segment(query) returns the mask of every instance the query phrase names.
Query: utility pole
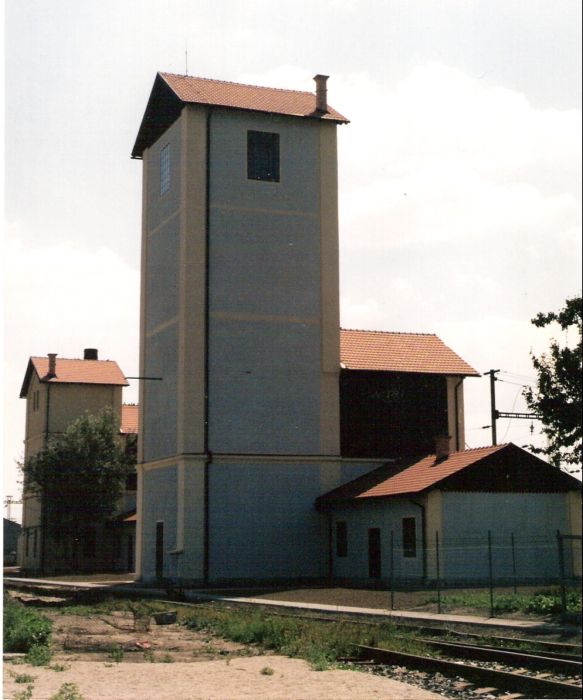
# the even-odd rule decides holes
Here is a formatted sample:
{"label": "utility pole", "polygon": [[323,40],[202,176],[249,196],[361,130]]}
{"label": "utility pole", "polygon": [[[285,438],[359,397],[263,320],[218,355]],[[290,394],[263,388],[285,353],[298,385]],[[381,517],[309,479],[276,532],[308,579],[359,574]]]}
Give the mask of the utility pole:
{"label": "utility pole", "polygon": [[497,416],[495,394],[495,390],[496,374],[501,371],[499,370],[490,369],[489,371],[484,373],[483,376],[490,375],[490,388],[491,410],[491,419],[492,441],[492,446],[497,445],[497,441],[496,422]]}
{"label": "utility pole", "polygon": [[[490,381],[491,415],[492,445],[497,445],[497,440],[496,423],[497,419],[501,418],[536,419],[540,419],[539,415],[535,413],[513,412],[501,412],[496,409],[495,384],[497,380],[495,375],[501,370],[490,369],[488,372],[483,373],[483,376],[490,375]],[[532,424],[531,426],[531,433],[532,431]]]}

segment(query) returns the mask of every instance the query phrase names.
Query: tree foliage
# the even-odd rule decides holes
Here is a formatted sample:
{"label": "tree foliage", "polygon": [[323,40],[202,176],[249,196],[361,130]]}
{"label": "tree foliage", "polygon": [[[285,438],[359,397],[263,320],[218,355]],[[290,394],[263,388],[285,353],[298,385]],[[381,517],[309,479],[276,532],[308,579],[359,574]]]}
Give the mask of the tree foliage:
{"label": "tree foliage", "polygon": [[46,527],[53,534],[68,536],[85,526],[101,522],[114,512],[116,504],[124,489],[127,478],[135,469],[135,435],[124,441],[120,436],[118,418],[109,407],[94,415],[87,413],[72,423],[61,436],[50,439],[42,451],[28,459],[22,466],[25,488],[38,488],[42,501]]}
{"label": "tree foliage", "polygon": [[556,322],[564,332],[575,328],[578,342],[562,345],[554,339],[550,343],[549,351],[538,357],[532,355],[533,365],[537,372],[537,383],[535,388],[526,388],[524,395],[529,409],[540,417],[548,443],[546,448],[530,448],[535,452],[545,454],[555,466],[570,465],[569,471],[579,471],[581,463],[582,417],[582,297],[578,296],[566,300],[564,308],[557,312],[540,313],[531,321],[536,327],[544,327]]}

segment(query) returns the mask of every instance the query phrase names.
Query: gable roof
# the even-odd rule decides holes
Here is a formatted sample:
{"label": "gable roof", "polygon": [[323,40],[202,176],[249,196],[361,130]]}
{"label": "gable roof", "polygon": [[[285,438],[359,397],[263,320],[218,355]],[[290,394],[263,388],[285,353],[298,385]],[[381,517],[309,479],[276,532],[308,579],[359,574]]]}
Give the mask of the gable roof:
{"label": "gable roof", "polygon": [[132,158],[141,158],[144,150],[154,143],[161,134],[177,119],[183,106],[187,104],[197,104],[305,118],[311,118],[339,123],[348,123],[347,119],[330,106],[327,113],[316,112],[315,93],[249,85],[184,75],[159,72],[156,77],[132,153]]}
{"label": "gable roof", "polygon": [[[581,488],[578,480],[543,461],[511,443],[470,449],[450,453],[447,458],[438,461],[433,454],[420,458],[384,465],[317,498],[317,504],[321,505],[339,502],[356,502],[361,500],[418,494],[452,478],[482,463],[489,468],[504,464],[522,468],[523,474],[525,465],[545,470],[549,488],[563,490]],[[531,474],[525,474],[518,490],[545,490],[534,483],[532,488],[525,487],[524,480],[534,482]],[[468,481],[463,490],[473,490]]]}
{"label": "gable roof", "polygon": [[409,333],[340,329],[340,358],[343,368],[354,370],[369,370],[423,373],[468,376],[480,376],[480,374],[462,359],[434,334]]}
{"label": "gable roof", "polygon": [[56,358],[55,376],[48,376],[49,362],[48,357],[31,357],[28,364],[20,394],[20,398],[26,398],[33,371],[42,383],[90,384],[128,386],[128,382],[115,361]]}
{"label": "gable roof", "polygon": [[137,434],[138,432],[139,406],[135,404],[122,404],[121,410],[120,431],[123,434]]}

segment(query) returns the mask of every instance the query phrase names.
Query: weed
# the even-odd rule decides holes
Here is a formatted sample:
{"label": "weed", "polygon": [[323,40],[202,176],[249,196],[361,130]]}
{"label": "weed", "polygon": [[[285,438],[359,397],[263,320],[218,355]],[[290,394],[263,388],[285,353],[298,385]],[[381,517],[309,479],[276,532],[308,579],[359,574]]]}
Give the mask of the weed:
{"label": "weed", "polygon": [[19,684],[24,683],[33,683],[37,678],[29,674],[16,674],[12,672],[9,674],[14,678],[15,682]]}
{"label": "weed", "polygon": [[268,667],[263,667],[260,671],[261,674],[263,675],[270,676],[274,675],[274,671],[272,668]]}
{"label": "weed", "polygon": [[25,690],[15,693],[12,700],[31,700],[34,686],[29,684]]}
{"label": "weed", "polygon": [[83,700],[83,696],[81,694],[77,685],[73,683],[63,683],[58,692],[50,697],[49,700]]}
{"label": "weed", "polygon": [[155,662],[155,654],[153,650],[151,649],[147,649],[143,651],[143,656],[144,660],[148,662],[153,663]]}
{"label": "weed", "polygon": [[111,646],[107,657],[117,663],[119,663],[123,660],[124,656],[124,651],[122,647],[118,644]]}
{"label": "weed", "polygon": [[44,666],[48,665],[51,659],[51,652],[48,646],[37,644],[30,648],[25,658],[27,663],[36,667]]}
{"label": "weed", "polygon": [[65,664],[55,663],[50,665],[49,664],[48,668],[56,672],[63,672],[70,669],[71,668],[70,664]]}
{"label": "weed", "polygon": [[171,654],[167,653],[165,653],[160,659],[160,663],[173,663],[174,659]]}
{"label": "weed", "polygon": [[388,644],[398,646],[399,642],[395,638],[395,628],[391,625],[358,625],[348,622],[340,622],[334,625],[314,620],[304,620],[280,617],[258,610],[234,610],[216,604],[198,607],[196,613],[183,622],[190,629],[204,630],[244,644],[254,644],[265,650],[273,650],[286,655],[305,659],[316,669],[322,670],[328,668],[341,657],[354,655],[356,644],[376,645],[382,640]]}

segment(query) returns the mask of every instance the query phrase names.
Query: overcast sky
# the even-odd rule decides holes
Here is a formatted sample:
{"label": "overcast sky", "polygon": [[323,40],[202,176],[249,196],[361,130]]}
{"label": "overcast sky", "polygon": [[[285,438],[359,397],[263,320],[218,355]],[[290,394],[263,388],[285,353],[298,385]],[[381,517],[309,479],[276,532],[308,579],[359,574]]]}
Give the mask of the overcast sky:
{"label": "overcast sky", "polygon": [[[61,357],[80,357],[84,347],[98,347],[101,359],[116,359],[126,375],[138,374],[138,334],[141,165],[129,157],[156,71],[186,72],[191,75],[312,91],[314,73],[329,74],[329,102],[352,122],[339,128],[341,283],[342,327],[435,333],[477,370],[501,369],[496,400],[501,411],[525,411],[520,385],[534,380],[529,352],[543,352],[552,336],[568,341],[558,329],[538,330],[529,321],[539,311],[557,310],[567,297],[581,292],[581,1],[577,0],[299,0],[198,0],[99,0],[6,0],[4,315],[4,487],[7,494],[18,495],[16,460],[22,456],[25,402],[18,398],[28,358],[56,351]],[[471,447],[490,444],[488,377],[466,380],[466,443]],[[498,441],[530,442],[529,421],[498,421]],[[137,389],[132,385],[124,400],[137,401]]]}

